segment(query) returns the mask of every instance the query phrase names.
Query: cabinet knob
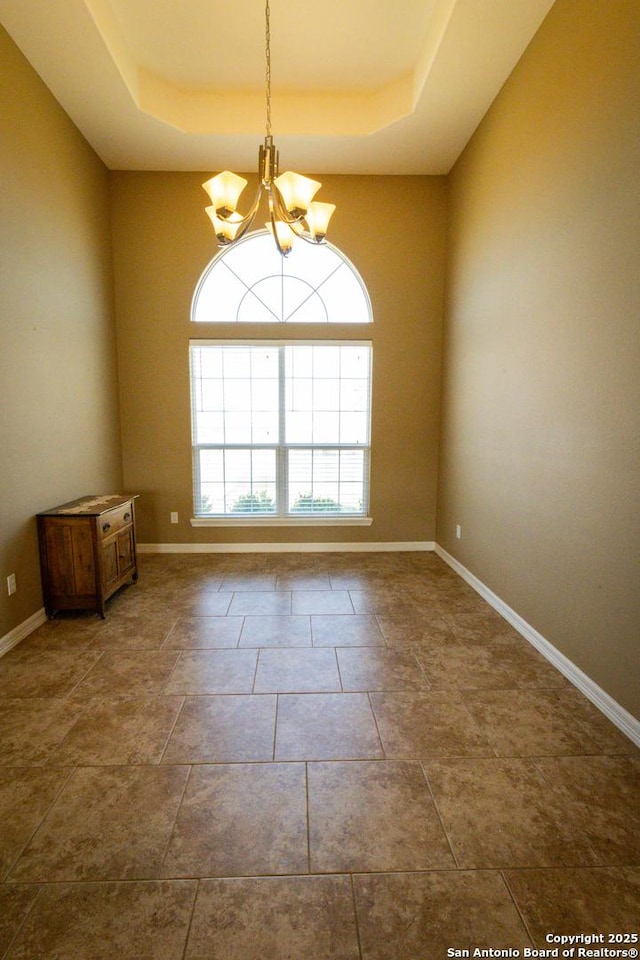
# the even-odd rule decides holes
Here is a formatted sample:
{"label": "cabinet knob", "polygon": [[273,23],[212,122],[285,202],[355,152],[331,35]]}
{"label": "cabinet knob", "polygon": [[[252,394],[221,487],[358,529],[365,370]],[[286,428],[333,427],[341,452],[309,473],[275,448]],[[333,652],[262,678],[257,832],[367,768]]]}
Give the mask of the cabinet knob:
{"label": "cabinet knob", "polygon": [[103,532],[107,532],[110,529],[111,525],[109,522],[103,524],[102,529]]}
{"label": "cabinet knob", "polygon": [[132,515],[128,512],[127,511],[124,515],[123,519],[125,520],[129,520],[131,516]]}

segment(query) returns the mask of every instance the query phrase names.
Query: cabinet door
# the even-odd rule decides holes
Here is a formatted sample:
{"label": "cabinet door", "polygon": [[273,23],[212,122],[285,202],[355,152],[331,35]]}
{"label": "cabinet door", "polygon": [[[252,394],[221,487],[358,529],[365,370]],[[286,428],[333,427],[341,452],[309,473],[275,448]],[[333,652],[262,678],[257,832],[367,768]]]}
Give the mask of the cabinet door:
{"label": "cabinet door", "polygon": [[105,594],[108,595],[109,590],[134,567],[133,527],[128,526],[111,536],[104,539],[101,544],[103,585]]}
{"label": "cabinet door", "polygon": [[134,566],[133,526],[129,526],[119,532],[117,537],[118,553],[118,569],[121,576]]}
{"label": "cabinet door", "polygon": [[103,540],[101,547],[102,557],[102,571],[103,587],[105,592],[119,579],[118,546],[118,536],[116,535]]}

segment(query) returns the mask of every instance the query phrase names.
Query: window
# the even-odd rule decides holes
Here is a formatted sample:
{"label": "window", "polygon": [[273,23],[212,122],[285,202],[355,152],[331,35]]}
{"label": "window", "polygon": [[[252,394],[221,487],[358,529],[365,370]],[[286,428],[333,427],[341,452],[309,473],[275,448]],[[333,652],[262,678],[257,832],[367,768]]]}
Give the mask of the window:
{"label": "window", "polygon": [[370,342],[192,341],[190,345],[191,367],[194,497],[196,518],[247,518],[291,522],[313,518],[365,518],[368,510],[371,362]]}
{"label": "window", "polygon": [[195,322],[371,323],[371,306],[365,286],[352,264],[331,243],[316,247],[299,240],[287,258],[280,255],[269,232],[261,231],[250,234],[235,244],[222,250],[206,268],[196,288],[192,304],[191,319]]}

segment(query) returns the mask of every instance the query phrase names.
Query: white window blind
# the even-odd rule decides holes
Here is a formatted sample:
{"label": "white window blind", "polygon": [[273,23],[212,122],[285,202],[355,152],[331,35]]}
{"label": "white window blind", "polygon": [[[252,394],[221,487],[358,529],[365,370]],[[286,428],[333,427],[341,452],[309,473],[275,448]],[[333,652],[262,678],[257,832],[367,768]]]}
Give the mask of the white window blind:
{"label": "white window blind", "polygon": [[368,511],[371,369],[372,352],[370,342],[243,342],[193,341],[190,346],[191,364],[194,500],[195,517],[364,517]]}

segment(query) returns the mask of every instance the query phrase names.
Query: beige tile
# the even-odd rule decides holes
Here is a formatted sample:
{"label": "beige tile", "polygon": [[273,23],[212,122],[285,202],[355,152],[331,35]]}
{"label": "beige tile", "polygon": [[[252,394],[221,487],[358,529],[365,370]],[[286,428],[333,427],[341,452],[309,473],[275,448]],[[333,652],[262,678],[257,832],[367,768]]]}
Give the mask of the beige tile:
{"label": "beige tile", "polygon": [[254,616],[286,616],[292,614],[291,601],[291,593],[283,591],[279,592],[235,592],[229,608],[229,615]]}
{"label": "beige tile", "polygon": [[454,691],[433,690],[422,692],[402,692],[372,693],[370,697],[386,756],[392,758],[421,759],[440,757],[485,757],[494,755],[493,749],[467,710],[460,695]]}
{"label": "beige tile", "polygon": [[439,811],[459,867],[464,868],[506,868],[510,867],[594,865],[595,857],[587,838],[572,818],[567,804],[557,800],[533,761],[518,759],[450,759],[423,763]]}
{"label": "beige tile", "polygon": [[350,880],[345,876],[318,877],[299,877],[204,880],[200,885],[185,960],[199,960],[204,957],[219,957],[225,960],[290,960],[294,958],[312,958],[316,960],[359,960],[358,942]]}
{"label": "beige tile", "polygon": [[563,687],[567,685],[566,679],[547,661],[522,639],[518,644],[491,643],[473,644],[459,643],[433,647],[428,650],[417,650],[417,656],[429,680],[436,687],[455,687],[461,689],[539,687]]}
{"label": "beige tile", "polygon": [[162,763],[199,763],[273,761],[277,697],[273,695],[252,696],[224,695],[187,697],[162,759]]}
{"label": "beige tile", "polygon": [[[40,888],[36,885],[21,885],[1,884],[0,889],[0,956],[4,957],[7,951],[32,907]],[[32,953],[31,958],[38,956],[38,954]]]}
{"label": "beige tile", "polygon": [[450,590],[445,596],[449,602],[446,616],[447,620],[461,639],[466,642],[475,639],[492,642],[504,640],[515,640],[526,642],[504,618],[469,587],[454,580]]}
{"label": "beige tile", "polygon": [[[639,752],[459,577],[432,553],[256,554],[141,556],[141,581],[111,598],[104,622],[93,614],[59,614],[0,659],[0,880],[0,956],[19,957],[93,959],[108,941],[123,958],[241,956],[359,957],[353,922],[356,893],[362,960],[441,959],[451,945],[523,946],[516,907],[540,946],[548,928],[589,931],[628,926],[638,913]],[[438,688],[368,690],[414,683],[413,655],[430,667]],[[201,894],[185,944],[196,877]],[[508,904],[498,870],[502,871],[515,906]],[[329,612],[332,601],[349,612]],[[173,681],[183,689],[165,693]]]}
{"label": "beige tile", "polygon": [[560,690],[499,690],[463,691],[464,702],[499,756],[515,756],[581,755],[602,753],[621,754],[635,753],[637,748],[579,693],[569,686]]}
{"label": "beige tile", "polygon": [[352,647],[337,650],[338,661],[342,685],[345,691],[385,691],[422,690],[427,689],[429,685],[413,652],[403,649]]}
{"label": "beige tile", "polygon": [[565,757],[536,760],[536,764],[549,785],[549,796],[565,810],[567,816],[584,832],[601,865],[640,863],[640,760],[622,757]]}
{"label": "beige tile", "polygon": [[[184,608],[181,615],[187,615],[184,610],[198,606],[201,601],[205,604],[211,604],[220,608],[220,612],[209,615],[222,615],[230,602],[232,593],[218,593],[217,589],[209,589],[194,580],[180,579],[166,586],[162,591],[162,611],[168,616],[173,616],[175,609]],[[150,605],[156,604],[157,611],[158,590],[148,595],[145,602]]]}
{"label": "beige tile", "polygon": [[297,614],[304,614],[315,615],[320,614],[347,615],[355,613],[348,591],[296,591],[292,596],[292,613]]}
{"label": "beige tile", "polygon": [[218,649],[212,650],[182,653],[171,676],[166,685],[165,693],[184,694],[250,693],[253,685],[257,658],[257,652],[252,650],[229,650]]}
{"label": "beige tile", "polygon": [[56,650],[81,650],[89,646],[101,621],[94,611],[61,612],[53,619],[49,619],[32,633],[25,638],[5,656],[19,657],[23,655],[31,656],[36,650],[45,650],[50,652]]}
{"label": "beige tile", "polygon": [[179,658],[178,652],[126,651],[105,652],[79,685],[73,691],[79,697],[128,694],[152,695],[161,693]]}
{"label": "beige tile", "polygon": [[325,573],[319,573],[315,574],[311,573],[306,574],[298,573],[290,573],[277,576],[276,590],[301,591],[332,591],[332,586],[329,575]]}
{"label": "beige tile", "polygon": [[300,693],[311,692],[336,692],[341,690],[335,650],[331,649],[299,649],[262,649],[259,654],[254,690],[257,693],[280,692]]}
{"label": "beige tile", "polygon": [[173,623],[173,618],[159,613],[131,615],[127,610],[127,614],[118,618],[111,616],[100,622],[93,636],[92,648],[102,650],[158,650],[169,633]]}
{"label": "beige tile", "polygon": [[177,619],[163,646],[163,650],[210,648],[237,648],[241,630],[244,622],[243,617],[229,617],[213,616],[211,617],[182,617]]}
{"label": "beige tile", "polygon": [[[543,949],[553,945],[546,940],[547,934],[569,935],[578,933],[604,935],[628,932],[638,932],[638,920],[640,900],[640,867],[628,867],[507,871],[505,877],[518,908],[527,924],[536,946]],[[609,944],[605,938],[604,947],[625,949],[626,944]],[[589,948],[602,949],[601,944],[596,940]]]}
{"label": "beige tile", "polygon": [[225,616],[230,612],[230,606],[233,596],[232,592],[202,592],[198,591],[191,596],[182,592],[177,592],[174,596],[171,606],[172,614],[179,617],[202,617]]}
{"label": "beige tile", "polygon": [[452,629],[443,623],[441,619],[436,615],[422,613],[412,607],[403,612],[397,609],[392,614],[384,604],[378,606],[377,619],[382,633],[389,646],[428,643],[432,644],[449,642],[454,635]]}
{"label": "beige tile", "polygon": [[310,760],[382,758],[383,752],[367,694],[328,693],[318,694],[279,695],[275,760]]}
{"label": "beige tile", "polygon": [[422,870],[453,867],[453,859],[420,766],[416,763],[392,761],[357,761],[353,762],[326,762],[309,764],[309,829],[312,872],[341,872]]}
{"label": "beige tile", "polygon": [[420,612],[413,601],[408,595],[406,589],[402,587],[377,585],[366,587],[360,590],[349,590],[349,594],[355,613],[360,614],[383,614],[392,610],[396,616],[411,618],[419,615]]}
{"label": "beige tile", "polygon": [[223,583],[221,588],[225,593],[242,592],[267,592],[275,590],[276,586],[276,575],[271,573],[252,573],[242,574],[236,573],[224,577]]}
{"label": "beige tile", "polygon": [[65,699],[48,699],[27,698],[0,700],[0,766],[12,766],[35,765],[44,763],[55,748],[65,737],[82,711],[82,707],[79,703]]}
{"label": "beige tile", "polygon": [[495,950],[530,946],[531,942],[500,874],[496,872],[482,871],[433,872],[422,873],[378,874],[354,877],[355,898],[363,960],[440,960],[448,956],[448,949],[469,950],[472,957],[474,949],[491,948]]}
{"label": "beige tile", "polygon": [[10,953],[11,960],[51,960],[65,958],[77,960],[103,960],[107,957],[117,957],[123,960],[182,960],[196,891],[196,881],[52,884],[43,888]]}
{"label": "beige tile", "polygon": [[239,642],[240,648],[273,647],[311,646],[311,632],[309,616],[299,615],[265,616],[248,616],[244,618],[244,624]]}
{"label": "beige tile", "polygon": [[182,705],[183,697],[94,697],[87,701],[84,711],[64,740],[49,758],[49,764],[55,766],[150,764],[158,763]]}
{"label": "beige tile", "polygon": [[174,577],[164,586],[163,593],[169,590],[175,595],[194,599],[205,594],[224,592],[224,575],[220,572],[198,570],[194,565]]}
{"label": "beige tile", "polygon": [[16,860],[62,789],[69,776],[69,770],[54,770],[38,767],[28,768],[19,769],[3,768],[0,778],[0,823],[3,827],[0,831],[0,880],[5,878],[10,868]]}
{"label": "beige tile", "polygon": [[339,615],[321,614],[311,616],[312,639],[315,646],[385,646],[386,643],[375,616],[368,614]]}
{"label": "beige tile", "polygon": [[39,650],[32,655],[15,657],[7,656],[0,658],[0,697],[19,698],[44,698],[68,696],[88,672],[99,660],[101,655],[100,651],[65,649]]}
{"label": "beige tile", "polygon": [[329,570],[329,578],[331,589],[364,592],[375,583],[380,583],[380,576],[370,573],[365,570],[339,571]]}
{"label": "beige tile", "polygon": [[165,860],[164,875],[189,877],[250,876],[261,874],[285,875],[308,872],[305,772],[305,764],[272,764],[199,765],[193,768]]}
{"label": "beige tile", "polygon": [[11,879],[23,881],[64,881],[151,878],[158,877],[164,853],[181,799],[188,772],[187,767],[128,767],[76,768],[11,872]]}

